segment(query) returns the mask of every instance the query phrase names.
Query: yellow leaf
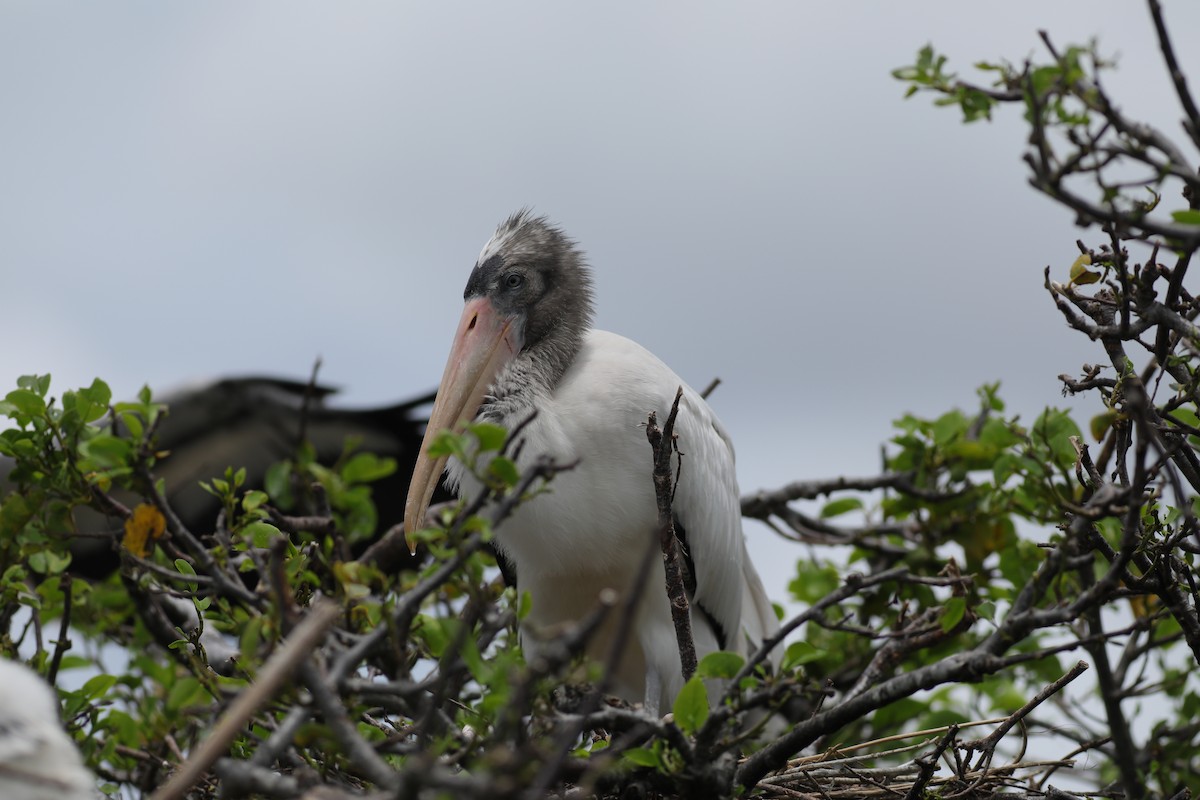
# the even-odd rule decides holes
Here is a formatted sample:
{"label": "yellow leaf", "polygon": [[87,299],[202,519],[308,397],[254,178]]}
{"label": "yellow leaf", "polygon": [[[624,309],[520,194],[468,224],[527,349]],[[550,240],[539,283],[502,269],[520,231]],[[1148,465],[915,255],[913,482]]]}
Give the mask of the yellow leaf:
{"label": "yellow leaf", "polygon": [[1157,611],[1160,604],[1157,597],[1150,595],[1136,595],[1128,597],[1130,607],[1135,616],[1140,619],[1151,615]]}
{"label": "yellow leaf", "polygon": [[1102,441],[1110,428],[1116,422],[1122,419],[1122,415],[1117,412],[1109,411],[1098,415],[1092,418],[1089,425],[1090,431],[1096,441]]}
{"label": "yellow leaf", "polygon": [[165,519],[160,511],[152,505],[143,503],[135,507],[131,516],[124,523],[125,533],[123,540],[123,546],[134,555],[140,558],[146,557],[148,550],[148,543],[161,537],[165,529]]}
{"label": "yellow leaf", "polygon": [[1075,259],[1070,269],[1070,280],[1073,285],[1084,285],[1098,282],[1101,278],[1100,274],[1086,269],[1092,262],[1089,254],[1085,253]]}

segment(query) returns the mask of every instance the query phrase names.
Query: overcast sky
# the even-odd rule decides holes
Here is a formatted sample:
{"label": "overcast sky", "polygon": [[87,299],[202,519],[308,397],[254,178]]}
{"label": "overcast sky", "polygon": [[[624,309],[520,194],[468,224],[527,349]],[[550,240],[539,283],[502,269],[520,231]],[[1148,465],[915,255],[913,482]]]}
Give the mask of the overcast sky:
{"label": "overcast sky", "polygon": [[[977,59],[1020,59],[1037,50],[1040,27],[1064,44],[1094,37],[1121,62],[1107,86],[1129,111],[1179,137],[1178,113],[1143,5],[1126,0],[877,3],[56,3],[30,0],[0,4],[0,387],[11,388],[19,374],[50,371],[59,390],[103,376],[120,396],[222,375],[267,373],[304,379],[319,354],[325,381],[344,387],[344,401],[366,406],[432,389],[441,374],[469,269],[496,222],[525,204],[551,216],[584,246],[596,271],[599,325],[641,341],[698,388],[717,375],[725,381],[711,401],[736,441],[743,490],[875,469],[893,417],[975,407],[976,386],[999,379],[1011,409],[1030,421],[1046,403],[1061,402],[1056,377],[1100,353],[1066,328],[1040,285],[1046,264],[1065,280],[1079,234],[1070,216],[1025,185],[1019,111],[968,128],[924,97],[907,100],[889,73],[931,40],[965,74]],[[754,527],[751,542],[772,593],[779,596],[795,556]],[[1181,45],[1200,30],[1200,2],[1166,0],[1167,18]],[[1200,49],[1182,53],[1184,69],[1200,87]]]}

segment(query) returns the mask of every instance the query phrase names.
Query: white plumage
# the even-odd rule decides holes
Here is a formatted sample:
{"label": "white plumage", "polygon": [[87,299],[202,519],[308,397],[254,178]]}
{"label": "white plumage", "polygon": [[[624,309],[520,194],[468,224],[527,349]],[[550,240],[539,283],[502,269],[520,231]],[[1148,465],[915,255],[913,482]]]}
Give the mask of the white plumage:
{"label": "white plumage", "polygon": [[21,664],[0,658],[0,797],[4,800],[93,800],[99,796],[93,775],[86,768],[74,744],[62,728],[59,717],[59,705],[53,690],[33,671]]}
{"label": "white plumage", "polygon": [[[664,422],[678,386],[685,386],[675,429],[684,461],[672,508],[693,569],[692,624],[699,657],[720,648],[745,654],[778,627],[774,612],[745,549],[731,440],[708,404],[650,351],[617,334],[590,329],[590,276],[575,245],[544,220],[521,213],[504,223],[482,254],[466,290],[467,305],[430,422],[430,432],[476,416],[513,428],[536,409],[536,417],[519,435],[525,440],[517,466],[525,467],[542,454],[578,466],[555,477],[549,490],[521,506],[496,530],[499,549],[515,566],[519,591],[530,591],[533,609],[523,623],[523,646],[536,653],[542,635],[591,612],[604,588],[628,594],[642,556],[658,541],[658,518],[652,478],[652,452],[644,429],[651,410]],[[668,708],[683,684],[678,646],[664,584],[661,556],[656,555],[649,585],[642,587],[632,636],[614,679],[617,694],[657,711]],[[441,463],[419,463],[410,493],[409,531],[420,517]],[[597,660],[605,657],[616,626],[615,614],[587,647]],[[449,463],[450,479],[467,496],[479,489],[473,478],[454,462]]]}
{"label": "white plumage", "polygon": [[[627,593],[644,553],[658,542],[658,517],[651,472],[652,452],[644,431],[651,410],[664,422],[677,387],[685,386],[675,429],[684,460],[673,507],[695,566],[696,590],[691,602],[712,614],[726,635],[725,649],[745,654],[747,640],[757,643],[776,625],[773,611],[744,547],[732,443],[708,404],[655,356],[631,340],[606,331],[592,330],[554,390],[536,401],[538,414],[520,433],[525,442],[517,466],[525,468],[540,454],[577,467],[555,477],[548,492],[519,507],[498,531],[497,542],[517,568],[519,589],[531,592],[532,609],[524,624],[535,633],[524,641],[536,650],[537,633],[582,617],[596,605],[598,595],[605,587]],[[668,706],[682,685],[679,652],[665,589],[661,558],[656,556],[650,584],[642,590],[632,644],[617,675],[617,693],[633,700]],[[700,656],[718,649],[717,633],[704,615],[693,611],[693,631]],[[450,464],[451,483],[471,496],[479,487],[456,461]],[[606,653],[615,625],[610,622],[588,649],[598,660]]]}

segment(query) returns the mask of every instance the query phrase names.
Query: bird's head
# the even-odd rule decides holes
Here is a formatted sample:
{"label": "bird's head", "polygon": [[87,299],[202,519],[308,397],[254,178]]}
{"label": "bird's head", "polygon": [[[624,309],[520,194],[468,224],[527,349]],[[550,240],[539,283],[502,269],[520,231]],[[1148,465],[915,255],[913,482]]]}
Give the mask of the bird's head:
{"label": "bird's head", "polygon": [[578,336],[590,326],[592,315],[592,292],[590,272],[577,245],[544,217],[535,216],[526,208],[514,214],[501,224],[482,251],[467,283],[463,296],[468,308],[464,320],[479,306],[487,306],[489,313],[510,322],[524,349],[536,348],[554,339],[576,344]]}
{"label": "bird's head", "polygon": [[500,224],[475,263],[464,292],[465,306],[439,388],[406,500],[405,529],[407,536],[419,528],[447,458],[431,459],[426,452],[433,437],[443,429],[457,429],[475,417],[488,391],[507,365],[523,356],[537,361],[549,378],[555,381],[575,355],[592,318],[591,275],[580,250],[562,231],[547,220],[523,209]]}

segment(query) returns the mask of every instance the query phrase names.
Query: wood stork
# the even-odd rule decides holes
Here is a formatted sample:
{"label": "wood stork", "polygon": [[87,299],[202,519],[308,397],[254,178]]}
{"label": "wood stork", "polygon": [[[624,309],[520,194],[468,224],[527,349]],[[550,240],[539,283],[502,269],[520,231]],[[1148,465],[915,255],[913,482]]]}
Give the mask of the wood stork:
{"label": "wood stork", "polygon": [[[658,539],[658,522],[645,424],[650,411],[665,419],[678,386],[685,387],[675,428],[684,462],[673,507],[690,574],[692,624],[698,657],[719,649],[745,653],[778,627],[774,612],[745,548],[731,440],[709,405],[659,359],[633,341],[592,327],[592,277],[581,250],[556,226],[524,209],[502,222],[479,256],[464,291],[465,304],[406,500],[405,525],[409,533],[422,526],[432,493],[444,468],[461,494],[469,495],[480,487],[458,462],[427,457],[426,448],[437,432],[476,419],[512,427],[538,411],[521,433],[525,443],[517,462],[523,468],[540,454],[577,467],[556,477],[549,489],[518,508],[496,531],[497,547],[515,568],[518,589],[531,593],[531,611],[523,622],[522,644],[537,651],[538,633],[585,616],[605,588],[628,593],[648,543]],[[658,563],[636,606],[633,633],[613,678],[616,694],[655,711],[669,707],[684,681],[661,567]],[[616,627],[612,617],[589,644],[588,655],[602,660]]]}

